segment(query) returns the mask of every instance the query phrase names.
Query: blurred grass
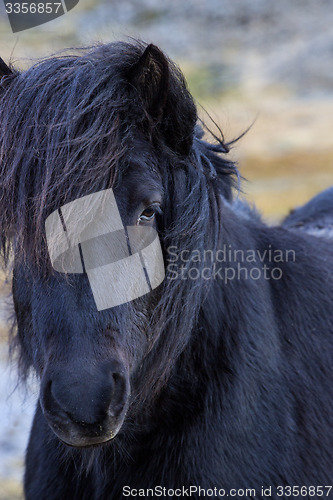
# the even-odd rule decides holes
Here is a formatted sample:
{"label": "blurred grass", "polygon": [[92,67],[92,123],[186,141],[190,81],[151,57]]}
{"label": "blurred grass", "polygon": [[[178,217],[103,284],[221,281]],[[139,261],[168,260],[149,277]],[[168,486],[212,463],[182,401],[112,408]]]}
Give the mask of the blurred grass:
{"label": "blurred grass", "polygon": [[244,163],[241,167],[241,173],[248,181],[243,184],[243,188],[250,201],[255,202],[260,211],[270,220],[275,221],[285,215],[293,208],[303,204],[320,191],[325,189],[333,184],[333,148],[332,151],[327,151],[312,153],[302,151],[294,152],[276,157],[266,157],[250,156],[244,159]]}
{"label": "blurred grass", "polygon": [[23,495],[22,486],[23,485],[18,482],[13,480],[1,480],[0,483],[0,500],[23,500]]}
{"label": "blurred grass", "polygon": [[312,197],[333,184],[333,141],[331,137],[333,109],[333,100],[327,98],[299,99],[287,89],[280,86],[266,89],[260,93],[252,90],[249,81],[246,86],[236,86],[223,92],[217,98],[213,95],[203,100],[203,108],[199,112],[200,117],[219,137],[220,133],[213,121],[221,128],[227,142],[237,137],[250,127],[245,136],[233,144],[230,155],[237,162],[240,173],[246,181],[242,183],[242,189],[248,200],[256,205],[267,221],[275,223],[288,214],[291,209],[305,203]]}
{"label": "blurred grass", "polygon": [[227,95],[232,92],[235,85],[235,78],[231,67],[221,61],[221,63],[209,63],[202,65],[197,65],[181,59],[178,63],[186,78],[189,89],[198,102],[208,102],[212,99],[216,101],[219,97]]}

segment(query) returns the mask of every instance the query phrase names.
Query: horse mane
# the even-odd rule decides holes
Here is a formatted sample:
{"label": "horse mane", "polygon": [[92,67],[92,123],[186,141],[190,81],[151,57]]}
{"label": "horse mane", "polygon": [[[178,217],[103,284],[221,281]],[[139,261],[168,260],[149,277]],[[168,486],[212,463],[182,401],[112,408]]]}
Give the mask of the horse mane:
{"label": "horse mane", "polygon": [[[182,250],[217,249],[221,239],[222,199],[231,200],[233,187],[237,185],[238,174],[235,164],[225,156],[229,149],[221,134],[213,145],[204,140],[202,128],[197,125],[192,134],[192,144],[188,153],[183,155],[173,151],[169,144],[155,130],[134,87],[128,82],[127,75],[129,70],[141,56],[146,46],[142,42],[117,42],[80,50],[70,55],[60,55],[41,60],[26,71],[15,74],[0,93],[0,213],[2,255],[7,266],[12,252],[15,257],[42,267],[48,262],[45,240],[45,217],[64,204],[79,197],[113,186],[136,153],[135,140],[139,130],[152,149],[158,150],[159,161],[155,166],[160,173],[165,191],[166,204],[164,211],[161,238],[164,248],[173,245]],[[208,285],[201,280],[187,281],[165,279],[159,303],[155,309],[151,322],[151,329],[155,338],[147,364],[145,388],[150,392],[159,391],[169,376],[173,364],[188,342],[202,303],[208,291]],[[168,59],[170,76],[169,91],[180,120],[186,121],[186,109],[195,109],[184,79],[178,67]],[[161,342],[165,361],[161,364]],[[205,263],[197,263],[198,268]]]}

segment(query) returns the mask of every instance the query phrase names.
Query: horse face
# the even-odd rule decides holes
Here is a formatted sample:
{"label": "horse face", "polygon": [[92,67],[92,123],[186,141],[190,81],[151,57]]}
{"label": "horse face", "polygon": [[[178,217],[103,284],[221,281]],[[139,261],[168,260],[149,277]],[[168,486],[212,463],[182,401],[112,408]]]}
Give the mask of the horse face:
{"label": "horse face", "polygon": [[[78,213],[81,199],[111,187],[117,206],[118,226],[114,232],[131,239],[131,228],[157,228],[156,219],[163,196],[167,204],[161,228],[170,241],[169,226],[185,240],[189,232],[178,227],[184,201],[191,206],[186,212],[194,219],[185,223],[191,228],[203,219],[204,206],[191,205],[191,182],[200,190],[197,180],[199,169],[192,165],[194,133],[197,116],[196,109],[179,69],[155,46],[117,42],[88,51],[82,56],[51,58],[21,73],[12,70],[0,62],[0,115],[2,126],[0,139],[1,163],[0,225],[2,229],[2,252],[5,258],[14,246],[15,258],[13,292],[18,329],[17,338],[23,374],[32,366],[41,378],[40,403],[45,416],[54,432],[65,442],[76,447],[102,443],[114,437],[121,427],[132,400],[151,403],[165,382],[172,368],[173,360],[186,342],[179,337],[174,305],[181,302],[182,287],[175,287],[175,300],[170,288],[163,295],[156,283],[126,300],[113,301],[115,293],[100,303],[95,299],[101,281],[113,285],[113,280],[104,276],[92,246],[88,252],[92,266],[87,265],[86,239],[73,239],[67,234],[74,257],[74,266],[57,267],[56,259],[64,254],[49,248],[47,225],[55,223],[59,230],[61,244],[66,248],[65,228],[70,233],[66,213],[70,202]],[[115,273],[124,295],[131,268],[127,268],[126,277]],[[152,261],[140,255],[141,275],[144,261],[148,277]],[[108,243],[108,233],[90,233],[89,239],[104,237]],[[192,174],[189,182],[183,170],[185,161]],[[184,337],[189,338],[191,327],[184,321]],[[162,335],[170,320],[175,326],[167,329],[174,335]],[[116,217],[114,212],[106,221],[106,225]],[[155,321],[153,328],[149,328],[153,314]],[[81,229],[80,217],[74,227]],[[106,286],[99,298],[105,299]],[[98,273],[97,287],[94,277]]]}
{"label": "horse face", "polygon": [[[89,277],[89,271],[82,273],[65,273],[54,271],[45,276],[26,264],[14,267],[13,294],[18,323],[18,331],[21,341],[29,350],[33,365],[41,377],[40,401],[44,415],[55,434],[65,443],[74,446],[87,446],[102,443],[113,438],[121,428],[130,403],[131,383],[148,348],[148,326],[159,292],[158,288],[119,305],[98,310]],[[156,234],[158,213],[162,203],[162,189],[156,174],[143,166],[136,165],[126,170],[113,192],[124,228],[149,231]],[[131,280],[131,270],[135,275],[136,269],[129,266],[121,277],[114,275],[109,276],[109,286],[113,291],[107,299],[113,301],[117,289],[113,280],[124,290],[124,280]],[[100,257],[105,260],[105,244]],[[117,246],[117,238],[108,240]],[[103,294],[108,293],[104,282]],[[90,224],[95,228],[93,219]]]}

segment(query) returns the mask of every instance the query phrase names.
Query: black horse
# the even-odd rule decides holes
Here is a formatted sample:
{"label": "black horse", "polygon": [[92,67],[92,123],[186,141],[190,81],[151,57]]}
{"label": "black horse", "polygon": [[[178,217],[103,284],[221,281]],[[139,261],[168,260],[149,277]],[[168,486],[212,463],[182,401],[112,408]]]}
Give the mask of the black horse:
{"label": "black horse", "polygon": [[[7,268],[13,266],[13,294],[17,326],[11,344],[17,348],[22,378],[32,370],[40,377],[40,392],[26,457],[25,494],[28,500],[118,499],[129,496],[157,497],[192,496],[271,498],[311,497],[333,495],[330,486],[333,476],[333,265],[331,240],[307,233],[305,220],[311,211],[312,234],[316,228],[316,204],[294,213],[281,227],[269,227],[235,195],[238,177],[236,166],[227,158],[228,146],[222,136],[213,144],[206,143],[199,128],[196,109],[181,72],[156,46],[137,43],[115,43],[43,60],[22,73],[0,62],[0,214],[3,259]],[[165,278],[159,286],[140,297],[114,307],[97,310],[87,273],[55,271],[48,251],[45,220],[68,203],[110,188],[114,193],[124,227],[154,227],[159,233],[165,266]],[[333,223],[332,191],[319,199],[318,225]]]}

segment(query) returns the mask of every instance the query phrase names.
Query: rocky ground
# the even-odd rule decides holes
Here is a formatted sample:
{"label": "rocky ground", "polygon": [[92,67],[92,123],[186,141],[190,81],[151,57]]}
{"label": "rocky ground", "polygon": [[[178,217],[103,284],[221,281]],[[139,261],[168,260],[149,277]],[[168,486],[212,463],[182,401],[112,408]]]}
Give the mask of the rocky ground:
{"label": "rocky ground", "polygon": [[0,413],[1,417],[0,434],[0,500],[13,500],[20,497],[23,468],[23,459],[36,398],[36,391],[32,389],[25,389],[17,386],[17,378],[15,367],[8,364],[7,351],[6,344],[0,345]]}
{"label": "rocky ground", "polygon": [[[8,349],[8,345],[6,341],[8,337],[8,326],[9,324],[7,320],[11,313],[11,308],[8,285],[0,287],[0,322],[0,500],[15,500],[21,497],[21,487],[22,481],[24,452],[26,445],[34,407],[36,399],[36,388],[31,382],[27,388],[23,388],[18,382],[16,368],[14,363],[9,363]],[[3,275],[1,275],[3,281]]]}

